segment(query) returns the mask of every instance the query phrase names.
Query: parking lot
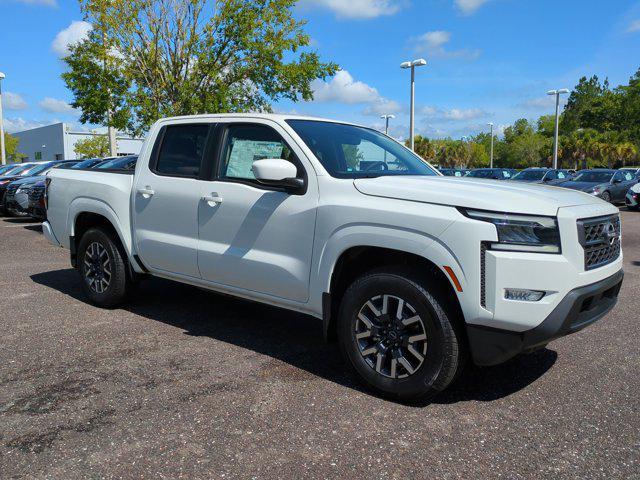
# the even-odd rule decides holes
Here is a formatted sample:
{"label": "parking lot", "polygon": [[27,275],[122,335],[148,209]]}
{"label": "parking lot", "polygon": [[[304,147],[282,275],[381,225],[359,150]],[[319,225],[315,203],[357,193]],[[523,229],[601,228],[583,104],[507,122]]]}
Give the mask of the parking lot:
{"label": "parking lot", "polygon": [[85,477],[194,478],[496,478],[552,477],[557,478],[640,478],[640,389],[638,331],[640,280],[640,213],[622,211],[626,278],[616,310],[586,331],[551,343],[546,349],[489,369],[469,368],[455,386],[428,405],[407,406],[380,399],[363,390],[344,369],[335,346],[323,344],[319,320],[229,298],[156,278],[143,283],[128,307],[107,312],[85,303],[76,274],[69,266],[68,252],[48,245],[36,223],[19,219],[0,220],[0,477],[75,478]]}

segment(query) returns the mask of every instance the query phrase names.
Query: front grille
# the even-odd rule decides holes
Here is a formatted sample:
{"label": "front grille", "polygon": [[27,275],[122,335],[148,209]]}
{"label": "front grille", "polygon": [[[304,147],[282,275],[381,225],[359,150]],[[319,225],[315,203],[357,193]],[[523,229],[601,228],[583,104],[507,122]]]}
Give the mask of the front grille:
{"label": "front grille", "polygon": [[621,252],[621,244],[620,240],[621,228],[619,215],[614,215],[589,219],[582,219],[578,221],[578,235],[580,243],[584,249],[584,260],[585,270],[591,270],[611,263],[619,257]]}
{"label": "front grille", "polygon": [[44,187],[33,187],[29,193],[29,198],[31,201],[36,202],[40,200],[44,195]]}

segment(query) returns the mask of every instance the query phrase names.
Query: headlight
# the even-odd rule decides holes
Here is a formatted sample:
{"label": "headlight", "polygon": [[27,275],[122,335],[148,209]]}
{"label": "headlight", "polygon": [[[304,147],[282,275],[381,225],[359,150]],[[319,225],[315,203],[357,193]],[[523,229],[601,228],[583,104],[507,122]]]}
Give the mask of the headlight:
{"label": "headlight", "polygon": [[498,250],[550,253],[560,253],[561,249],[560,238],[557,220],[553,217],[524,215],[496,212],[469,210],[462,210],[463,214],[471,218],[492,223],[496,226],[498,237],[498,243],[492,243],[491,248]]}
{"label": "headlight", "polygon": [[601,193],[602,189],[602,187],[598,186],[596,186],[592,188],[587,192],[594,194],[596,194]]}

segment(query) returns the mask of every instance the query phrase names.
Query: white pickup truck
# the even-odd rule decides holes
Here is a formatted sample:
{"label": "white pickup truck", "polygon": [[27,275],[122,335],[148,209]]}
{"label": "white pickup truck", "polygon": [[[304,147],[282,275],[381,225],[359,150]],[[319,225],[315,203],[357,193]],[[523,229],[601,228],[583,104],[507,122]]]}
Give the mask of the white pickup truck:
{"label": "white pickup truck", "polygon": [[604,316],[615,305],[623,278],[618,209],[589,194],[559,188],[513,182],[444,177],[400,143],[372,129],[333,121],[278,115],[225,115],[170,118],[158,121],[149,132],[134,173],[58,170],[51,172],[46,191],[48,221],[42,227],[49,242],[69,249],[88,298],[96,305],[111,308],[124,302],[132,284],[148,274],[296,311],[322,319],[326,338],[338,340],[346,361],[367,385],[386,395],[403,400],[423,399],[444,390],[454,379],[469,356],[477,365],[494,365],[584,327]]}

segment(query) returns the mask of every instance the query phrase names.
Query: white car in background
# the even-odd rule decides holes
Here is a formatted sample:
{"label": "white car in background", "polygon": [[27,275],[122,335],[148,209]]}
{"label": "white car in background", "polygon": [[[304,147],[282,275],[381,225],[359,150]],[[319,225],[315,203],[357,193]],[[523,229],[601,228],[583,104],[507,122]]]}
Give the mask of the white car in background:
{"label": "white car in background", "polygon": [[625,198],[625,203],[628,208],[632,210],[638,210],[640,207],[640,183],[637,183],[631,187],[628,191]]}

